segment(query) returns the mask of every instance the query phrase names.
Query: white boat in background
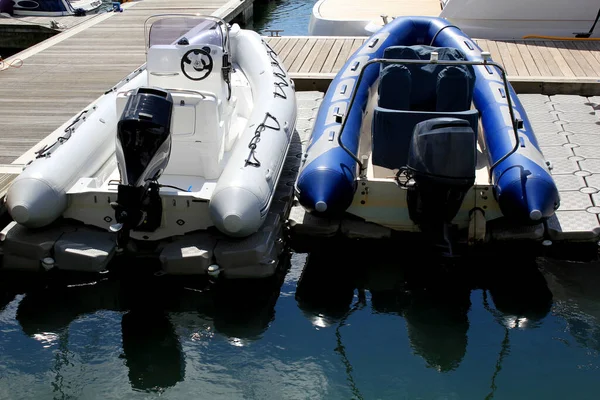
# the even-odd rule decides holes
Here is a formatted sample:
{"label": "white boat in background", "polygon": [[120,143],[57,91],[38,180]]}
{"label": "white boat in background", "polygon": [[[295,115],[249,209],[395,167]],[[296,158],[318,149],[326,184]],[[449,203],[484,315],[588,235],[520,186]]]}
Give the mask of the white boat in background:
{"label": "white boat in background", "polygon": [[319,0],[313,8],[309,25],[309,34],[317,36],[370,36],[383,26],[387,21],[399,16],[427,16],[444,18],[456,25],[470,37],[482,39],[503,40],[537,38],[600,38],[600,29],[595,30],[600,14],[600,3],[596,0],[575,0],[569,1],[543,0],[377,0],[370,2],[359,0]]}
{"label": "white boat in background", "polygon": [[283,247],[282,236],[285,208],[275,196],[278,183],[295,128],[297,111],[294,86],[275,53],[257,33],[209,16],[161,15],[152,18],[147,37],[147,63],[97,100],[57,133],[56,142],[37,151],[37,156],[13,182],[6,195],[6,207],[14,222],[3,234],[4,268],[37,269],[41,266],[72,270],[103,271],[115,253],[160,259],[162,272],[173,274],[202,274],[223,272],[230,277],[261,277],[273,274]]}
{"label": "white boat in background", "polygon": [[12,2],[12,11],[13,15],[24,16],[49,16],[84,15],[94,13],[100,10],[103,4],[103,0],[7,0]]}

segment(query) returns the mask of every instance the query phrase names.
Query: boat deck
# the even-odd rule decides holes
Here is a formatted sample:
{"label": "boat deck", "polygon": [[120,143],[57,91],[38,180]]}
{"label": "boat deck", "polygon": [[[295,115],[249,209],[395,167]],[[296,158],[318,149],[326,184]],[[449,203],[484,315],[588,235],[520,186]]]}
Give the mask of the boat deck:
{"label": "boat deck", "polygon": [[374,5],[373,1],[349,0],[325,0],[319,4],[316,12],[323,18],[335,20],[369,20],[382,26],[383,22],[381,15],[386,15],[391,17],[420,15],[423,16],[438,16],[441,11],[440,0],[413,0],[409,1],[389,0],[376,0]]}

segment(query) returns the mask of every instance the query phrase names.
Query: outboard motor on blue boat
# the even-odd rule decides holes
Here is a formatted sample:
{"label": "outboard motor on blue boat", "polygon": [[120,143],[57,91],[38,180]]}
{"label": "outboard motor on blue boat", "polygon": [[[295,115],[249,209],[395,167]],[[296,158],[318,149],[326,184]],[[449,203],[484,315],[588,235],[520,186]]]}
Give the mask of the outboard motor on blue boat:
{"label": "outboard motor on blue boat", "polygon": [[126,244],[131,230],[150,232],[155,230],[161,225],[162,203],[159,193],[158,179],[168,164],[171,150],[171,122],[173,107],[173,100],[169,92],[154,88],[141,87],[130,95],[118,125],[116,143],[116,154],[121,181],[118,187],[117,201],[110,204],[115,210],[116,224],[111,226],[111,231],[118,233],[117,246],[122,249]]}
{"label": "outboard motor on blue boat", "polygon": [[450,237],[451,223],[459,210],[466,194],[475,182],[477,141],[476,135],[468,121],[456,118],[435,118],[418,123],[415,127],[409,149],[407,164],[407,175],[413,182],[408,186],[407,201],[411,220],[417,224],[424,233],[429,235],[440,249],[443,255],[452,256],[452,242]]}

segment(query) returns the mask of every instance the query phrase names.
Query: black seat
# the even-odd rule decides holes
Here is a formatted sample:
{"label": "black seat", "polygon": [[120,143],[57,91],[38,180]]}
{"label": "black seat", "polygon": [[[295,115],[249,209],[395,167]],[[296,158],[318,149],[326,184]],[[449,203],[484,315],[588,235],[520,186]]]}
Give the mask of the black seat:
{"label": "black seat", "polygon": [[380,74],[380,81],[378,89],[379,96],[378,101],[379,106],[390,109],[397,110],[409,110],[411,101],[411,81],[412,83],[411,73],[405,65],[389,65],[382,70]]}
{"label": "black seat", "polygon": [[[420,122],[433,118],[448,117],[466,119],[477,134],[479,117],[478,110],[470,110],[471,107],[475,76],[472,66],[447,66],[436,64],[408,64],[404,65],[387,63],[380,71],[379,94],[378,105],[374,107],[372,130],[372,164],[392,169],[406,166],[409,146],[415,126]],[[450,48],[439,48],[428,46],[394,46],[384,50],[384,58],[399,59],[420,59],[429,60],[431,51],[437,51],[440,60],[464,60],[465,58],[459,50]]]}
{"label": "black seat", "polygon": [[469,75],[467,70],[461,66],[447,66],[439,72],[437,77],[436,98],[436,111],[441,112],[455,112],[468,110],[471,106],[473,91],[472,80]]}

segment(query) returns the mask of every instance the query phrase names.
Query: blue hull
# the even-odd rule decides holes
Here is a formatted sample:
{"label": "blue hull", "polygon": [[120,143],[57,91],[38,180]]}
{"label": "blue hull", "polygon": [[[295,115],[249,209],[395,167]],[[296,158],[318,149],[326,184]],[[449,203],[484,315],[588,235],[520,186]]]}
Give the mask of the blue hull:
{"label": "blue hull", "polygon": [[[481,60],[481,49],[467,35],[441,18],[419,17],[399,17],[383,27],[349,58],[329,87],[319,111],[303,165],[296,183],[296,194],[302,206],[310,212],[326,215],[338,214],[345,211],[353,201],[358,163],[336,143],[340,125],[333,116],[337,110],[345,114],[354,90],[358,91],[348,117],[342,138],[344,146],[357,154],[363,112],[367,103],[369,89],[378,78],[379,63],[366,67],[359,88],[355,87],[362,66],[370,59],[383,58],[384,48],[400,45],[407,46],[421,44],[459,49],[470,60]],[[514,90],[509,86],[515,116],[523,121],[523,128],[519,130],[520,145],[517,151],[499,163],[493,170],[492,179],[495,195],[504,216],[521,223],[538,222],[553,215],[559,203],[559,195],[555,183],[550,174],[525,111]],[[501,159],[514,148],[514,133],[510,119],[502,79],[497,70],[492,67],[477,66],[473,101],[480,114],[490,165]]]}

